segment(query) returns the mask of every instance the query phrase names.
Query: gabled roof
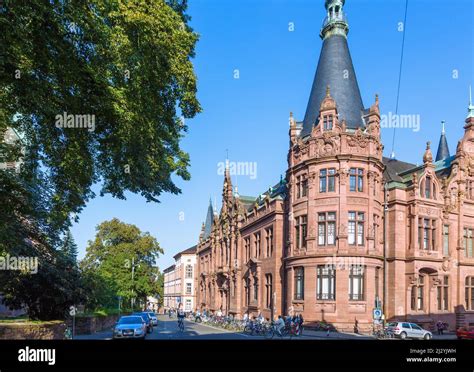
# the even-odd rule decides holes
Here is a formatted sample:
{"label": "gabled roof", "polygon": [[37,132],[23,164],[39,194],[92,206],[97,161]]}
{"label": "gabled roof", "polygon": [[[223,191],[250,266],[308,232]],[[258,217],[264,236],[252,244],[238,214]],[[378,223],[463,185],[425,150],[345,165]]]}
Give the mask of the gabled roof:
{"label": "gabled roof", "polygon": [[197,245],[195,245],[191,247],[176,254],[174,257],[175,260],[179,258],[181,255],[190,254],[195,254],[197,250]]}

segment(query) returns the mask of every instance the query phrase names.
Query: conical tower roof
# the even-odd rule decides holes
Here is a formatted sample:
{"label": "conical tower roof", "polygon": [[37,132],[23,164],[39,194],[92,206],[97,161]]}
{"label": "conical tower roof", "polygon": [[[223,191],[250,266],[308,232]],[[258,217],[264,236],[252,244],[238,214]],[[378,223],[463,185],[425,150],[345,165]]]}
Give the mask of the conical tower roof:
{"label": "conical tower roof", "polygon": [[326,95],[326,86],[330,87],[331,95],[336,102],[339,120],[345,120],[347,128],[355,129],[364,125],[362,118],[364,108],[347,41],[347,34],[349,29],[343,9],[344,0],[327,0],[325,4],[328,14],[324,21],[321,31],[321,36],[323,43],[303,123],[302,136],[308,135],[318,118],[321,103]]}
{"label": "conical tower roof", "polygon": [[435,161],[437,161],[445,159],[449,157],[450,155],[447,140],[445,133],[444,120],[442,123],[442,132],[440,138],[436,157]]}
{"label": "conical tower roof", "polygon": [[209,200],[209,204],[205,222],[204,225],[204,230],[203,239],[207,239],[210,235],[212,230],[212,225],[214,216],[213,205],[212,207],[212,202],[213,201]]}

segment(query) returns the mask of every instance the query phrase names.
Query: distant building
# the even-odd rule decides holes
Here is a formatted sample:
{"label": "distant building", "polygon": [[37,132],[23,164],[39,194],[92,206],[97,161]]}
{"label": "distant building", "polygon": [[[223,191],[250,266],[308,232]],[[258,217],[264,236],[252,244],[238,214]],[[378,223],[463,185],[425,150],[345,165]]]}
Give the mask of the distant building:
{"label": "distant building", "polygon": [[185,311],[189,312],[194,310],[196,306],[196,245],[179,253],[174,256],[175,262],[176,263],[164,270],[164,306],[165,310],[176,309],[181,302]]}

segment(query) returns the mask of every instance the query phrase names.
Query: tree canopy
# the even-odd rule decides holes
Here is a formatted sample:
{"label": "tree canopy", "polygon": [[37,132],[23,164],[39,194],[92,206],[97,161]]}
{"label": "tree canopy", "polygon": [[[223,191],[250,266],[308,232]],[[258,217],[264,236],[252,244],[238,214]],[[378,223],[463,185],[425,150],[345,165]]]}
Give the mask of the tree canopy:
{"label": "tree canopy", "polygon": [[[137,226],[124,223],[116,219],[102,223],[98,226],[96,236],[93,241],[89,241],[85,259],[80,263],[83,271],[93,276],[95,281],[106,283],[111,290],[102,301],[96,303],[106,303],[112,300],[110,296],[120,296],[127,305],[132,298],[140,299],[144,302],[147,296],[153,296],[161,293],[161,286],[160,273],[156,265],[157,258],[163,251],[154,237],[147,233],[143,233]],[[89,301],[97,301],[91,297]]]}
{"label": "tree canopy", "polygon": [[[191,60],[198,37],[187,24],[186,1],[97,0],[81,1],[7,1],[0,8],[1,41],[3,52],[0,73],[0,135],[10,126],[23,135],[28,148],[25,155],[41,165],[39,169],[51,185],[51,218],[59,222],[66,221],[71,212],[77,213],[94,194],[90,186],[98,181],[102,184],[101,193],[124,199],[126,191],[142,194],[148,201],[157,201],[162,192],[179,193],[179,189],[172,180],[173,173],[186,180],[190,177],[188,170],[189,155],[181,150],[179,142],[186,130],[182,117],[191,118],[201,110],[196,94],[196,78]],[[63,114],[94,118],[94,128],[58,127],[57,116]]]}
{"label": "tree canopy", "polygon": [[[196,96],[197,82],[192,63],[198,36],[190,27],[186,0],[158,0],[20,1],[5,0],[0,3],[0,43],[2,47],[0,62],[0,163],[21,161],[20,173],[0,169],[0,255],[22,255],[39,258],[39,271],[35,274],[12,271],[0,272],[0,289],[6,304],[16,307],[25,306],[33,318],[48,319],[62,316],[69,305],[83,300],[84,289],[111,302],[116,293],[144,295],[155,285],[146,281],[156,273],[152,267],[153,255],[160,250],[155,240],[130,228],[144,253],[137,252],[137,280],[133,288],[108,276],[129,252],[123,245],[116,246],[118,256],[99,262],[99,272],[87,265],[83,273],[71,260],[75,247],[67,232],[73,216],[77,216],[89,200],[95,196],[91,185],[101,184],[100,194],[124,199],[126,192],[139,193],[149,201],[157,202],[162,193],[180,193],[172,177],[189,178],[189,156],[180,148],[180,141],[187,129],[182,118],[192,118],[202,110]],[[10,128],[21,137],[15,141],[4,141],[4,136]],[[112,287],[107,287],[97,278],[110,280]],[[57,120],[68,117],[67,124]]]}

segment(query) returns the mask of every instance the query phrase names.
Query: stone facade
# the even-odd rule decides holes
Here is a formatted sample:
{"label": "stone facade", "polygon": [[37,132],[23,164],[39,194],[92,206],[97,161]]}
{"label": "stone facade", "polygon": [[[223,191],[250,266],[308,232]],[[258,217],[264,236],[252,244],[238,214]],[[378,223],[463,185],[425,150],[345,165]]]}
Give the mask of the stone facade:
{"label": "stone facade", "polygon": [[[308,130],[306,122],[297,122],[290,113],[288,168],[285,179],[257,197],[241,196],[232,186],[229,169],[225,171],[221,210],[209,214],[202,230],[197,248],[197,306],[213,311],[221,309],[240,318],[245,312],[255,315],[260,312],[267,318],[280,314],[301,313],[307,323],[325,321],[334,324],[338,329],[368,331],[373,327],[373,309],[382,308],[387,320],[407,320],[431,326],[439,320],[448,322],[450,328],[466,324],[474,324],[474,106],[470,105],[463,138],[459,141],[455,155],[449,156],[448,147],[438,150],[439,158],[434,162],[429,143],[423,157],[423,166],[383,157],[378,96],[369,109],[361,111],[360,122],[347,122],[340,112],[354,110],[358,103],[350,104],[346,99],[358,94],[357,81],[353,81],[349,91],[345,91],[344,82],[324,71],[329,57],[337,52],[333,46],[345,45],[346,24],[342,12],[343,0],[327,0],[328,18],[322,31],[324,58],[320,59],[311,96],[317,97],[320,91],[319,83],[326,82],[325,95],[318,104],[319,115]],[[352,64],[348,51],[342,48],[340,58]],[[335,87],[340,103],[333,98],[331,83]],[[307,112],[314,112],[314,101],[311,97]],[[439,146],[448,146],[444,137]]]}

